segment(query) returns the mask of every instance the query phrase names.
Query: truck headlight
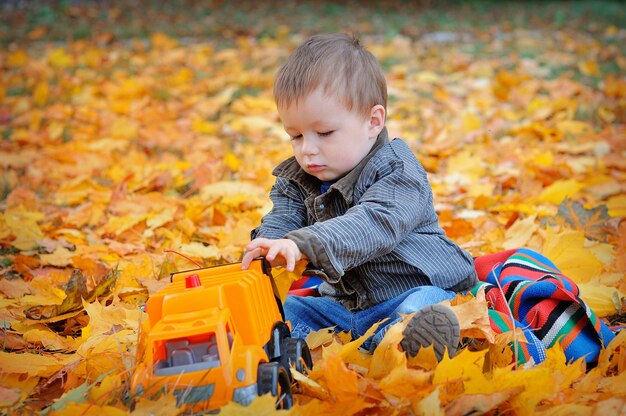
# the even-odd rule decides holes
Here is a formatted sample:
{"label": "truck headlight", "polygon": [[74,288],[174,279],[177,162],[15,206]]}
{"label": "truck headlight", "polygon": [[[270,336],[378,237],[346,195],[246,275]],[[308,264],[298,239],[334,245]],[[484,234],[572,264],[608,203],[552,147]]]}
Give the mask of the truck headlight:
{"label": "truck headlight", "polygon": [[245,406],[249,405],[258,395],[257,384],[255,383],[248,386],[234,389],[233,396],[233,401]]}

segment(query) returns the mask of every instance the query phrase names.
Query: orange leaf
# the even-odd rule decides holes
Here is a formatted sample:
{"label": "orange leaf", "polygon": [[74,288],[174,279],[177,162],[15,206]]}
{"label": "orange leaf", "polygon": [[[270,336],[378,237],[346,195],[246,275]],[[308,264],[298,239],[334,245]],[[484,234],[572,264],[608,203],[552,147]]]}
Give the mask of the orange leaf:
{"label": "orange leaf", "polygon": [[510,389],[489,394],[472,394],[464,395],[454,400],[445,407],[445,412],[446,416],[476,414],[483,414],[494,410],[525,389],[521,386],[517,386]]}
{"label": "orange leaf", "polygon": [[405,328],[409,318],[407,317],[401,322],[391,325],[380,343],[374,351],[369,370],[368,376],[375,379],[384,377],[397,368],[405,369],[407,365],[407,361],[406,354],[399,349],[399,344],[403,338],[402,332]]}
{"label": "orange leaf", "polygon": [[454,300],[458,301],[451,304],[452,309],[459,320],[462,337],[482,338],[487,340],[488,342],[493,343],[495,339],[495,334],[491,326],[488,311],[488,305],[484,293],[484,289],[478,292],[476,297],[472,297],[467,301],[460,303],[461,297],[457,296]]}
{"label": "orange leaf", "polygon": [[348,369],[340,355],[333,355],[324,359],[320,365],[320,369],[326,382],[326,386],[331,396],[336,400],[344,401],[358,398],[360,390],[358,385],[358,381],[356,373]]}

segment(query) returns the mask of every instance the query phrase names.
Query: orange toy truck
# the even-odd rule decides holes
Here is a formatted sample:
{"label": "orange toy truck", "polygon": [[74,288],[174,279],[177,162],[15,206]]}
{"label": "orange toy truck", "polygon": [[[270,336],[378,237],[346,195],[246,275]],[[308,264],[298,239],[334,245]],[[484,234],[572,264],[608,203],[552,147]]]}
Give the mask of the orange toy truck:
{"label": "orange toy truck", "polygon": [[131,378],[131,394],[152,397],[164,391],[173,392],[179,406],[185,406],[194,413],[216,410],[231,401],[247,405],[257,396],[270,393],[277,398],[277,407],[290,408],[292,404],[290,365],[303,372],[312,367],[311,355],[305,340],[291,337],[289,326],[285,323],[280,300],[267,261],[257,258],[245,272],[238,263],[174,273],[168,286],[149,298],[145,307],[150,319],[142,325],[137,355],[137,366]]}

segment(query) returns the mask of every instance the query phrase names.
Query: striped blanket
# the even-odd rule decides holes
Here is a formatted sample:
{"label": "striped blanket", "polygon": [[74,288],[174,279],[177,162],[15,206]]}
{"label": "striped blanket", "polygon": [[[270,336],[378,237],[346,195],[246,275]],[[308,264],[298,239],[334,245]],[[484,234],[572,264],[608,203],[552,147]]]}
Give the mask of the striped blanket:
{"label": "striped blanket", "polygon": [[497,332],[501,333],[517,327],[524,331],[527,343],[517,343],[518,364],[539,363],[545,359],[545,349],[559,342],[569,362],[584,357],[586,362],[595,362],[603,345],[607,345],[614,337],[614,333],[601,321],[579,296],[579,288],[572,280],[562,274],[550,260],[538,253],[531,250],[521,248],[475,258],[475,266],[481,282],[471,291],[474,295],[483,287],[491,308],[489,312],[493,329]]}
{"label": "striped blanket", "polygon": [[[509,331],[516,327],[523,331],[527,342],[516,342],[516,356],[520,365],[531,365],[545,360],[545,350],[559,342],[568,360],[572,361],[584,357],[586,362],[595,362],[603,345],[607,345],[615,335],[580,298],[578,286],[570,279],[562,274],[550,260],[538,253],[524,248],[504,251],[475,258],[475,266],[480,282],[471,292],[475,295],[482,288],[490,305],[489,314],[492,328],[499,333]],[[289,293],[302,296],[317,295],[316,286],[321,281],[314,277],[307,277],[295,282]]]}

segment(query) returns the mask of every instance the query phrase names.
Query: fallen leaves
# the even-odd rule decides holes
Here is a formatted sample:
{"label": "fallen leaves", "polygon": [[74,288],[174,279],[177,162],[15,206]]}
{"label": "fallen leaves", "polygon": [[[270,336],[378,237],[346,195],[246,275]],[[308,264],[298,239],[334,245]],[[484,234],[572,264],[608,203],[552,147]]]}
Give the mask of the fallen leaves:
{"label": "fallen leaves", "polygon": [[[0,409],[9,413],[47,408],[50,414],[128,413],[127,386],[146,298],[167,283],[171,272],[196,267],[189,261],[166,250],[174,250],[202,265],[238,261],[252,229],[271,207],[266,194],[273,182],[272,168],[291,153],[276,112],[271,90],[275,69],[302,37],[279,25],[273,36],[238,34],[230,43],[172,38],[160,32],[122,42],[107,33],[93,39],[52,44],[44,40],[49,29],[33,28],[27,37],[38,42],[12,45],[1,53],[0,147],[0,313],[5,351],[0,352]],[[624,137],[626,82],[606,67],[626,70],[624,54],[615,45],[621,31],[609,28],[597,33],[551,30],[540,36],[529,30],[478,31],[441,43],[396,35],[386,38],[364,34],[364,42],[387,68],[390,97],[388,127],[392,135],[405,138],[429,172],[440,221],[448,236],[476,255],[522,246],[538,249],[581,286],[581,296],[598,315],[623,324],[626,263],[626,171]],[[374,355],[359,350],[362,341],[324,329],[306,338],[317,360],[308,375],[294,374],[300,385],[293,414],[429,414],[506,413],[525,414],[618,413],[624,409],[625,345],[623,331],[601,354],[598,366],[585,372],[580,363],[566,363],[560,350],[551,348],[547,361],[535,367],[513,369],[510,342],[525,342],[522,333],[493,334],[484,299],[480,294],[475,298],[458,296],[451,304],[460,319],[462,337],[475,340],[439,363],[428,347],[408,360],[399,348],[403,323],[391,327]],[[176,414],[175,397],[164,395],[160,399],[136,398],[133,413]],[[221,410],[226,414],[274,414],[272,397],[257,398],[249,408],[231,404]],[[282,270],[275,270],[281,297],[295,276]]]}

